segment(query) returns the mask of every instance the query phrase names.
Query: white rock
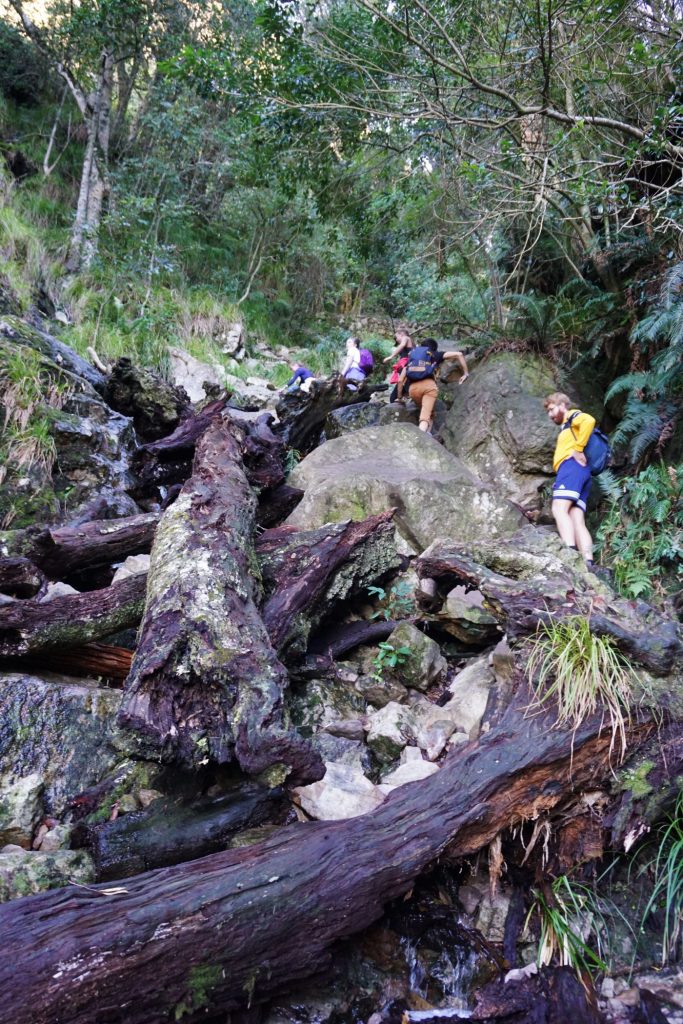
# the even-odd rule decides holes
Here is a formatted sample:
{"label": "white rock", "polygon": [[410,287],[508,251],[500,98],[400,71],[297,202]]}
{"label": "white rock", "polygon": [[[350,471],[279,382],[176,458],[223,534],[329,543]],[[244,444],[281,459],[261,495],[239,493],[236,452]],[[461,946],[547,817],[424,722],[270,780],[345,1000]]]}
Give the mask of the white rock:
{"label": "white rock", "polygon": [[46,593],[39,599],[40,603],[46,603],[58,597],[77,594],[80,592],[68,584],[63,582],[50,582],[47,587]]}
{"label": "white rock", "polygon": [[383,802],[385,794],[365,777],[360,768],[350,765],[328,762],[326,766],[326,774],[322,780],[293,790],[294,797],[303,809],[310,817],[320,820],[337,820],[359,816],[373,810]]}
{"label": "white rock", "polygon": [[[388,793],[399,786],[423,779],[439,771],[439,767],[431,762],[423,759],[419,756],[419,760],[413,759],[401,765],[383,779],[380,788]],[[420,751],[416,748],[404,748],[415,750],[420,756]]]}
{"label": "white rock", "polygon": [[118,582],[132,576],[149,571],[150,559],[150,554],[137,554],[139,555],[128,556],[125,560],[117,569],[112,579],[112,583]]}
{"label": "white rock", "polygon": [[494,682],[493,670],[488,664],[488,657],[485,655],[474,660],[454,678],[448,688],[453,695],[444,709],[453,720],[458,731],[467,733],[470,739],[476,739],[479,734],[483,715],[487,706],[489,691]]}

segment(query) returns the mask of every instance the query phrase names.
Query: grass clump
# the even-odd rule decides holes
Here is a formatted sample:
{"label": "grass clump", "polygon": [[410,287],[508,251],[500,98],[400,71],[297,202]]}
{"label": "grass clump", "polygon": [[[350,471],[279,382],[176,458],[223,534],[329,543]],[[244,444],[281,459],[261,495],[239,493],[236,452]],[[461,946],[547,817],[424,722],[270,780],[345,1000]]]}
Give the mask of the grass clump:
{"label": "grass clump", "polygon": [[541,710],[554,701],[557,707],[556,728],[571,727],[574,733],[586,719],[600,712],[607,721],[611,731],[610,758],[616,744],[620,749],[620,760],[626,752],[626,725],[630,721],[631,685],[635,677],[630,664],[617,648],[612,638],[592,634],[588,617],[575,614],[560,621],[552,620],[539,624],[527,662],[528,679],[535,689],[531,709]]}
{"label": "grass clump", "polygon": [[39,354],[30,349],[22,347],[15,350],[7,348],[0,349],[0,388],[3,409],[0,482],[5,478],[10,467],[16,472],[25,472],[35,467],[49,475],[56,455],[55,445],[47,409],[60,409],[71,393],[69,383],[58,373],[50,372]]}
{"label": "grass clump", "polygon": [[[592,889],[584,884],[570,880],[565,874],[555,879],[547,891],[535,890],[533,902],[526,919],[527,926],[534,913],[538,917],[540,928],[537,955],[538,966],[547,966],[554,962],[571,967],[581,976],[608,971],[604,939],[609,933],[598,899]],[[592,938],[596,949],[589,943]]]}
{"label": "grass clump", "polygon": [[664,917],[662,931],[662,964],[676,959],[683,923],[683,792],[678,797],[673,814],[661,829],[657,852],[649,866],[654,876],[654,884],[652,893],[644,911],[642,921],[643,926],[649,916],[656,911],[661,911]]}

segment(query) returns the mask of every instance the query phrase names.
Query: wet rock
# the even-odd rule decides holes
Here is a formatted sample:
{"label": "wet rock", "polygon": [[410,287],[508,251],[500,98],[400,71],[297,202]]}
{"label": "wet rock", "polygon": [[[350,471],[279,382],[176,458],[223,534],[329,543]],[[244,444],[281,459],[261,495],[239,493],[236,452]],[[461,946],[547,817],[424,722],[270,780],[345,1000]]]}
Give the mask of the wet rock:
{"label": "wet rock", "polygon": [[385,795],[382,790],[367,779],[359,767],[331,762],[326,764],[326,774],[320,781],[293,790],[294,799],[310,817],[320,820],[336,820],[359,816],[373,810],[383,802]]}
{"label": "wet rock", "polygon": [[6,902],[12,899],[63,886],[71,882],[86,884],[95,881],[95,873],[92,861],[88,854],[82,851],[60,850],[49,852],[20,850],[6,847],[0,851],[0,902]]}
{"label": "wet rock", "polygon": [[439,645],[409,622],[401,622],[391,634],[389,641],[394,649],[405,647],[409,648],[409,652],[396,672],[404,685],[415,690],[426,691],[444,679],[448,665],[440,650]]}
{"label": "wet rock", "polygon": [[542,404],[544,396],[557,390],[553,366],[549,361],[527,354],[504,352],[494,355],[479,365],[464,387],[453,388],[453,399],[441,436],[446,448],[461,459],[481,479],[494,485],[497,493],[529,509],[540,509],[542,502],[538,490],[552,477],[552,458],[557,430],[549,421]]}
{"label": "wet rock", "polygon": [[118,692],[100,688],[91,682],[70,680],[59,676],[40,677],[15,673],[1,673],[0,681],[0,843],[13,842],[29,848],[35,828],[46,815],[61,819],[71,798],[96,783],[124,757],[117,748],[119,736],[115,721],[120,699]]}
{"label": "wet rock", "polygon": [[311,527],[347,519],[360,520],[393,507],[398,509],[395,520],[399,532],[418,550],[424,550],[436,537],[457,535],[460,541],[511,533],[525,520],[522,514],[476,477],[460,460],[453,457],[435,440],[411,425],[398,423],[382,427],[370,427],[330,441],[315,450],[296,467],[288,481],[305,490],[304,498],[287,520],[293,525]]}
{"label": "wet rock", "polygon": [[355,688],[369,704],[376,708],[381,708],[392,702],[403,703],[409,692],[405,686],[393,677],[388,675],[381,679],[368,675],[360,675],[355,684]]}
{"label": "wet rock", "polygon": [[464,586],[457,586],[447,594],[445,603],[439,615],[439,620],[450,634],[460,641],[469,645],[487,645],[500,636],[500,627],[495,617],[485,609],[483,596],[479,591],[473,590],[467,591]]}

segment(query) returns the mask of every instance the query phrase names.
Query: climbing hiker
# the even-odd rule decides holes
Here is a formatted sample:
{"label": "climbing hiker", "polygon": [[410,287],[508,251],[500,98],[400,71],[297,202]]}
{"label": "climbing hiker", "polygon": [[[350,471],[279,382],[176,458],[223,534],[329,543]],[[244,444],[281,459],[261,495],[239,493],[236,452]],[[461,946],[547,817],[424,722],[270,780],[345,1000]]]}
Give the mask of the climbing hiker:
{"label": "climbing hiker", "polygon": [[346,386],[351,390],[357,390],[358,383],[364,381],[366,375],[361,366],[360,339],[352,336],[347,339],[346,344],[346,359],[341,372],[346,381]]}
{"label": "climbing hiker", "polygon": [[383,359],[383,363],[389,363],[397,357],[408,357],[410,350],[415,346],[411,336],[405,328],[400,327],[396,330],[394,335],[395,347],[389,355]]}
{"label": "climbing hiker", "polygon": [[397,401],[403,401],[403,392],[407,385],[410,399],[417,404],[419,412],[419,426],[422,431],[431,432],[433,420],[433,412],[438,393],[435,376],[441,363],[446,360],[457,360],[462,370],[462,375],[458,384],[463,383],[469,375],[466,360],[459,350],[440,352],[435,339],[426,337],[421,345],[415,347],[410,351],[407,364],[403,370],[397,386]]}
{"label": "climbing hiker", "polygon": [[585,522],[586,503],[591,489],[591,472],[584,450],[587,445],[596,423],[594,418],[574,407],[570,398],[564,393],[556,392],[547,396],[543,403],[549,418],[561,428],[557,441],[553,458],[553,468],[556,473],[552,494],[552,512],[561,538],[568,547],[580,551],[584,558],[588,569],[593,571],[593,541]]}
{"label": "climbing hiker", "polygon": [[316,379],[312,371],[305,366],[297,362],[292,362],[289,365],[293,372],[292,376],[282,389],[286,393],[291,393],[300,389],[304,391],[308,391],[312,382]]}

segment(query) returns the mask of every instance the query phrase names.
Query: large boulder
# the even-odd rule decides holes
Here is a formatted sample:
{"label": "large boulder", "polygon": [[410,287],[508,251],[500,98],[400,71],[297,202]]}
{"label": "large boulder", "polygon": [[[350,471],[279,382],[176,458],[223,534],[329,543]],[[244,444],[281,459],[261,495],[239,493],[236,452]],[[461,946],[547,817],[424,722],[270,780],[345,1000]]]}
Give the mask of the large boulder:
{"label": "large boulder", "polygon": [[287,520],[290,524],[309,528],[349,519],[360,520],[393,507],[397,509],[395,520],[399,533],[421,552],[436,536],[450,537],[466,543],[480,537],[493,537],[511,534],[525,521],[521,513],[430,436],[409,424],[397,423],[381,427],[369,427],[329,441],[315,450],[300,463],[291,475],[289,483],[305,490],[304,498]]}
{"label": "large boulder", "polygon": [[484,481],[495,485],[496,493],[530,510],[541,509],[540,490],[552,477],[552,457],[558,429],[551,424],[543,407],[543,397],[558,389],[552,366],[547,360],[527,354],[501,352],[479,364],[464,386],[453,388],[453,400],[441,433],[444,446],[461,460]]}
{"label": "large boulder", "polygon": [[341,407],[330,412],[325,423],[324,430],[327,440],[370,426],[382,426],[396,422],[409,422],[417,425],[417,409],[403,404],[378,401],[370,401]]}
{"label": "large boulder", "polygon": [[44,678],[18,673],[1,673],[0,678],[0,845],[9,842],[29,849],[36,827],[45,816],[59,818],[65,813],[70,799],[98,782],[118,763],[125,759],[119,748],[119,736],[115,721],[121,697],[119,692],[97,687],[94,683],[55,676]]}

